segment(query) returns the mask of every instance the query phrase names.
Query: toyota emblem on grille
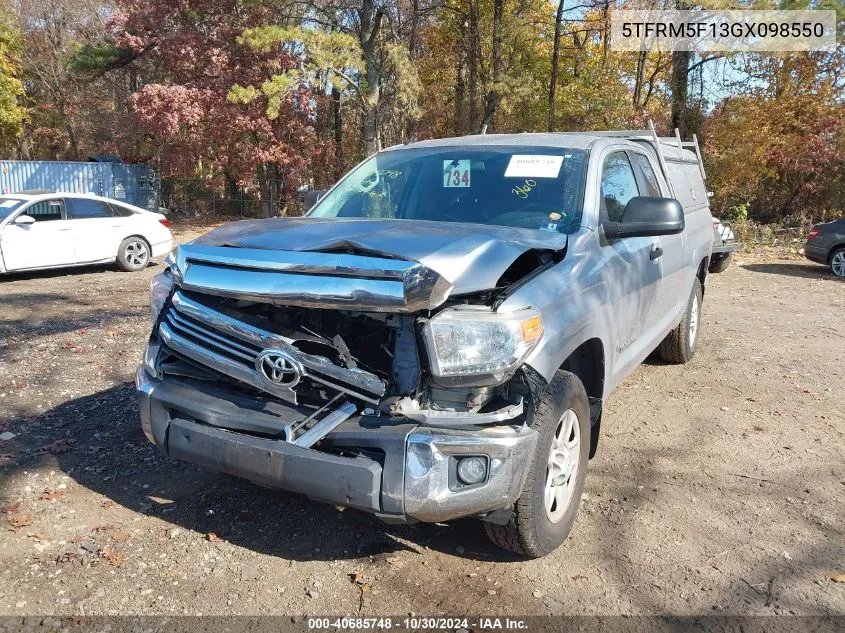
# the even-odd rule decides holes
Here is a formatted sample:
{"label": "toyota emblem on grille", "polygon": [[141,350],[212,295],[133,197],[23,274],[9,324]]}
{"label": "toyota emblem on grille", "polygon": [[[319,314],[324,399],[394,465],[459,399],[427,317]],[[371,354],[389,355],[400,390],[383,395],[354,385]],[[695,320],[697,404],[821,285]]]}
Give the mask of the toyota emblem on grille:
{"label": "toyota emblem on grille", "polygon": [[258,373],[271,384],[279,387],[292,388],[300,381],[302,374],[302,365],[286,351],[278,349],[266,349],[259,354],[254,362]]}

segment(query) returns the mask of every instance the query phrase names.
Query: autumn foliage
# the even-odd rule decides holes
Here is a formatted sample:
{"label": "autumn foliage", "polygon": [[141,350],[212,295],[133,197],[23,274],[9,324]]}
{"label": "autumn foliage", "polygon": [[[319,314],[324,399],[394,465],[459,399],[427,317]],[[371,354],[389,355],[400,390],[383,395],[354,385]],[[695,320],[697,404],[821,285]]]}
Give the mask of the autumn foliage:
{"label": "autumn foliage", "polygon": [[107,5],[96,0],[0,0],[0,12],[13,17],[0,23],[0,152],[3,158],[80,159],[99,153],[115,153],[128,160],[157,163],[167,183],[198,182],[210,190],[241,193],[260,201],[263,214],[295,213],[299,187],[325,188],[365,155],[382,147],[417,139],[486,132],[561,131],[592,129],[642,129],[649,119],[669,135],[673,111],[681,110],[687,131],[703,139],[714,211],[727,217],[798,223],[838,216],[845,208],[845,125],[842,48],[820,53],[694,56],[684,62],[684,91],[673,78],[680,62],[669,53],[616,53],[609,46],[609,4],[595,0],[573,5],[547,0],[118,0]]}

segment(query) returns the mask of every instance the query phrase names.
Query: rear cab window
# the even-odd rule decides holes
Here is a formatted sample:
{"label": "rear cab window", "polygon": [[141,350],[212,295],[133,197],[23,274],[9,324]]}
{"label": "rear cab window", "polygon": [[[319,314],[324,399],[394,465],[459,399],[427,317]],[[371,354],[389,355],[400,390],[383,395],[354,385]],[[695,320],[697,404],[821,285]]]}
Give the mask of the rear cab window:
{"label": "rear cab window", "polygon": [[107,203],[92,199],[80,198],[67,198],[66,201],[68,208],[68,217],[71,219],[85,219],[108,218],[114,217],[114,213],[111,206]]}
{"label": "rear cab window", "polygon": [[648,159],[645,155],[635,152],[630,152],[629,154],[635,167],[636,167],[641,177],[641,183],[644,188],[644,195],[654,197],[662,197],[662,194],[658,179]]}

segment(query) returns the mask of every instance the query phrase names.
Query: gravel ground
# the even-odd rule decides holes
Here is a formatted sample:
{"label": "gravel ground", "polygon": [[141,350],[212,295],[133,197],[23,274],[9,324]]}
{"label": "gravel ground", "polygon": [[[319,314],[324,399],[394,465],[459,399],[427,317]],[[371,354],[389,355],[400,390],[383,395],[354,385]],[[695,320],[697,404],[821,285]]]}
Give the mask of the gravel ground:
{"label": "gravel ground", "polygon": [[[447,525],[388,526],[363,513],[340,510],[166,459],[147,443],[140,430],[131,382],[148,334],[147,286],[160,265],[132,275],[108,267],[8,276],[0,285],[0,614],[503,614],[845,614],[845,464],[844,437],[845,284],[807,262],[756,257],[711,278],[704,304],[703,334],[695,361],[681,368],[649,359],[608,400],[598,455],[590,464],[585,497],[571,538],[556,552],[543,560],[521,561],[488,544],[479,521],[466,520]],[[179,239],[191,238],[197,231],[181,230]]]}

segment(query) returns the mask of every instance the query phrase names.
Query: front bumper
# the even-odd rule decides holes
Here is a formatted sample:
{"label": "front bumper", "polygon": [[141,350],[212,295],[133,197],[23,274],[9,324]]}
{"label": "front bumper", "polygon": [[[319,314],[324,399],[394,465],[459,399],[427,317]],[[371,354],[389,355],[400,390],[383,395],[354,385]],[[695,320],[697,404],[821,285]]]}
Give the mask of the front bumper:
{"label": "front bumper", "polygon": [[[384,416],[353,416],[322,439],[321,446],[334,452],[301,447],[270,436],[285,425],[285,414],[297,415],[296,405],[274,402],[272,408],[248,398],[193,381],[169,377],[160,381],[141,366],[136,375],[142,427],[147,438],[168,456],[332,504],[353,507],[374,513],[387,521],[443,521],[466,516],[485,514],[510,507],[522,489],[537,439],[537,432],[527,427],[496,426],[475,430],[457,430],[432,428]],[[487,458],[488,472],[484,482],[471,486],[461,485],[455,474],[457,459],[463,456],[481,456]],[[355,456],[338,455],[344,448]]]}

